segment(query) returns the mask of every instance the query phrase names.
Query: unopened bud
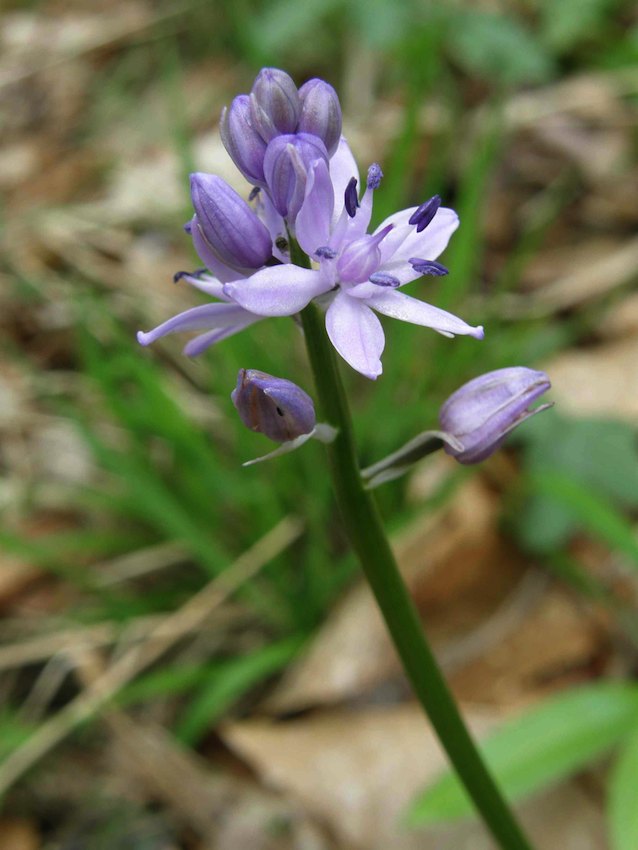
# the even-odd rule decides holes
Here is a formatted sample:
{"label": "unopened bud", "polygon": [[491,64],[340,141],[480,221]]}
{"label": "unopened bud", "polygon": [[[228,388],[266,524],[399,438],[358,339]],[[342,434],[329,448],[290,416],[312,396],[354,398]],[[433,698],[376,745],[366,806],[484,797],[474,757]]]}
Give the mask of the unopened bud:
{"label": "unopened bud", "polygon": [[273,441],[282,443],[291,441],[314,431],[316,423],[314,405],[310,396],[294,383],[285,379],[277,378],[258,370],[240,369],[238,376],[237,386],[230,396],[244,424],[252,430],[262,433]]}
{"label": "unopened bud", "polygon": [[253,126],[266,142],[281,134],[289,134],[296,132],[301,110],[301,104],[297,89],[291,77],[283,71],[275,68],[264,68],[260,72],[254,82],[250,97],[250,106]]}
{"label": "unopened bud", "polygon": [[543,372],[523,367],[509,367],[484,374],[465,384],[449,397],[440,410],[439,419],[442,429],[461,444],[462,448],[445,445],[445,451],[463,464],[473,464],[482,461],[498,449],[506,436],[522,422],[539,412],[548,408],[552,404],[545,404],[531,410],[529,406],[551,387],[548,376]]}
{"label": "unopened bud", "polygon": [[268,230],[248,204],[220,177],[204,173],[191,174],[191,196],[196,215],[196,222],[203,236],[213,253],[224,263],[234,268],[243,269],[257,269],[262,267],[272,255],[272,241]]}
{"label": "unopened bud", "polygon": [[317,137],[305,133],[276,136],[268,145],[264,161],[264,173],[268,191],[276,209],[292,225],[304,201],[307,178],[311,165],[321,159],[328,163],[328,156],[324,143]]}
{"label": "unopened bud", "polygon": [[254,127],[252,121],[249,95],[240,95],[235,97],[230,106],[222,111],[220,126],[220,135],[225,148],[238,169],[249,182],[256,183],[263,186],[264,182],[263,162],[266,149],[266,143]]}
{"label": "unopened bud", "polygon": [[334,88],[324,81],[319,79],[311,79],[299,88],[299,96],[301,104],[301,113],[298,125],[298,132],[308,133],[320,137],[324,143],[330,157],[336,152],[341,137],[342,125],[342,114],[338,96]]}

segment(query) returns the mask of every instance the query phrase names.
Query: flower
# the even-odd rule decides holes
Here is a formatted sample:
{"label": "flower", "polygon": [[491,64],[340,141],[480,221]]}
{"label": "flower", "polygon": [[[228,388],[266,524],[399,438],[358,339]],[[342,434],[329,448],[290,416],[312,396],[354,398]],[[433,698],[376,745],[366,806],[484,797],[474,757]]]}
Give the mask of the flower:
{"label": "flower", "polygon": [[326,295],[326,330],[337,352],[357,371],[374,380],[382,371],[380,357],[386,340],[377,313],[432,328],[445,336],[463,334],[483,338],[483,328],[471,326],[452,314],[400,292],[398,288],[424,274],[444,275],[447,270],[435,261],[459,224],[455,211],[440,206],[440,200],[432,199],[420,207],[409,208],[389,217],[371,234],[367,233],[372,211],[373,195],[381,180],[381,169],[375,164],[369,168],[366,191],[359,202],[356,192],[358,175],[355,162],[346,142],[342,139],[339,149],[329,164],[322,158],[312,163],[309,169],[304,200],[296,217],[295,234],[300,246],[320,267],[309,270],[290,265],[262,270],[247,278],[239,278],[224,285],[224,294],[251,313],[266,316],[290,315],[298,312],[317,296]]}
{"label": "flower", "polygon": [[286,442],[311,433],[317,424],[313,401],[307,393],[291,381],[275,377],[261,371],[249,369],[240,369],[236,387],[231,394],[231,398],[244,424],[252,430],[262,433],[275,442]]}
{"label": "flower", "polygon": [[449,397],[440,410],[439,419],[443,431],[462,445],[455,446],[449,442],[444,446],[446,452],[463,464],[473,464],[484,460],[498,449],[507,435],[522,422],[553,405],[545,404],[533,409],[528,406],[549,389],[552,385],[546,373],[523,367],[509,367],[483,374],[465,384]]}
{"label": "flower", "polygon": [[[465,335],[483,338],[483,327],[473,327],[452,314],[400,292],[399,288],[423,275],[440,276],[448,272],[437,260],[459,223],[455,211],[441,206],[439,195],[389,217],[372,234],[368,233],[374,194],[383,176],[377,163],[369,167],[364,195],[359,199],[357,166],[346,141],[341,135],[341,111],[335,90],[322,80],[310,80],[297,90],[291,78],[281,70],[269,68],[261,70],[249,95],[239,95],[222,114],[221,139],[240,170],[255,186],[248,200],[254,200],[254,211],[220,178],[200,173],[191,176],[191,190],[195,215],[186,227],[205,269],[198,273],[176,275],[220,301],[187,310],[137,337],[144,346],[169,333],[197,330],[204,331],[187,344],[183,352],[194,355],[264,317],[294,315],[318,298],[326,310],[326,330],[336,350],[355,370],[372,379],[380,375],[385,336],[377,313],[431,328],[446,336]],[[312,269],[291,262],[291,236],[314,262]]]}

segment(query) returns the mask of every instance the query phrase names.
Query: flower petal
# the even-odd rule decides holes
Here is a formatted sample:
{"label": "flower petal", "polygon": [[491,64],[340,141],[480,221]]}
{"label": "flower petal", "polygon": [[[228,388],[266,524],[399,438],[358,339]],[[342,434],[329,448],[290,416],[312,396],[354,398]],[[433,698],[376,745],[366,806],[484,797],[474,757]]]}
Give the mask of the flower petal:
{"label": "flower petal", "polygon": [[220,260],[215,253],[204,236],[196,216],[194,216],[190,223],[190,232],[195,250],[203,263],[213,274],[217,278],[223,282],[231,281],[244,276],[246,273],[250,274],[251,268],[242,272],[232,268]]}
{"label": "flower petal", "polygon": [[459,318],[448,312],[427,303],[411,297],[395,290],[386,290],[367,299],[367,304],[375,310],[390,317],[422,326],[429,327],[446,336],[467,335],[482,339],[484,334],[482,327],[472,327]]}
{"label": "flower petal", "polygon": [[173,333],[209,329],[219,329],[231,327],[242,321],[246,314],[245,310],[237,304],[219,303],[212,303],[191,308],[169,319],[155,328],[148,332],[139,331],[137,335],[138,342],[142,345],[147,346],[162,337]]}
{"label": "flower petal", "polygon": [[194,357],[199,355],[213,345],[239,332],[255,322],[259,321],[262,318],[244,311],[246,317],[234,325],[228,327],[211,330],[197,336],[189,341],[183,348],[183,353],[187,356]]}
{"label": "flower petal", "polygon": [[345,138],[343,135],[336,152],[330,160],[330,176],[334,190],[334,207],[332,217],[332,227],[334,227],[344,207],[344,195],[346,187],[353,176],[359,182],[359,175],[356,162]]}
{"label": "flower petal", "polygon": [[323,274],[316,270],[304,269],[292,264],[264,268],[249,278],[226,284],[224,291],[226,295],[252,313],[262,316],[278,316],[291,315],[300,311],[316,296],[328,290],[331,286]]}
{"label": "flower petal", "polygon": [[307,181],[305,199],[297,216],[295,224],[296,237],[301,247],[308,255],[313,256],[317,248],[327,245],[329,240],[331,219],[334,203],[334,192],[327,165],[322,159],[311,166]]}
{"label": "flower petal", "polygon": [[385,338],[380,321],[363,301],[351,298],[344,292],[339,292],[326,312],[326,327],[330,340],[340,355],[357,371],[369,378],[375,379],[383,372],[380,359],[385,343]]}
{"label": "flower petal", "polygon": [[[387,219],[386,223],[395,223],[395,227],[381,245],[381,263],[380,270],[394,275],[404,284],[421,276],[409,263],[409,258],[418,257],[428,260],[434,260],[442,253],[459,224],[458,216],[452,209],[441,207],[431,222],[421,233],[417,233],[416,227],[407,224],[407,220],[416,208],[405,210]],[[381,230],[381,225],[374,233]]]}

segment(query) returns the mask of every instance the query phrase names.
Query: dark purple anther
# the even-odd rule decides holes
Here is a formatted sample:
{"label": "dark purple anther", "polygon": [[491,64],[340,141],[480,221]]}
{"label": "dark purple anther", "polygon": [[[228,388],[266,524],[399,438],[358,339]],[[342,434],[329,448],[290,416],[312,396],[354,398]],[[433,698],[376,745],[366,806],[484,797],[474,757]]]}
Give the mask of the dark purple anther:
{"label": "dark purple anther", "polygon": [[357,179],[352,176],[346,187],[344,194],[344,202],[345,208],[350,218],[354,218],[359,204],[357,189]]}
{"label": "dark purple anther", "polygon": [[254,186],[251,190],[248,197],[248,201],[251,202],[255,200],[259,195],[261,191],[261,188],[257,186]]}
{"label": "dark purple anther", "polygon": [[173,282],[177,283],[183,278],[187,277],[196,278],[200,277],[207,272],[207,268],[201,268],[191,272],[185,271],[179,271],[174,274],[173,278]]}
{"label": "dark purple anther", "polygon": [[447,275],[450,271],[443,265],[435,261],[432,261],[419,258],[410,258],[409,261],[415,271],[422,275],[441,276]]}
{"label": "dark purple anther", "polygon": [[252,430],[262,433],[273,441],[283,443],[312,432],[316,423],[314,405],[310,396],[293,382],[272,376],[259,370],[241,369],[238,375],[237,386],[230,396],[244,424]]}
{"label": "dark purple anther", "polygon": [[190,235],[192,232],[192,221],[190,220],[184,224],[183,227],[184,232],[185,232]]}
{"label": "dark purple anther", "polygon": [[279,135],[294,133],[297,129],[301,111],[301,103],[297,89],[291,77],[285,72],[276,68],[264,68],[258,74],[253,85],[250,96],[250,107],[253,126],[266,143]]}
{"label": "dark purple anther", "polygon": [[238,169],[249,182],[256,183],[263,185],[264,181],[263,165],[266,148],[266,144],[253,125],[250,104],[250,99],[248,95],[240,95],[235,97],[230,106],[222,111],[220,123],[220,133],[223,144]]}
{"label": "dark purple anther", "polygon": [[422,232],[430,223],[441,205],[441,199],[439,195],[435,195],[427,201],[418,207],[409,219],[409,224],[416,225],[417,232]]}
{"label": "dark purple anther", "polygon": [[390,274],[382,272],[377,272],[369,276],[369,281],[374,284],[379,286],[396,288],[396,287],[400,286],[400,281],[394,276]]}
{"label": "dark purple anther", "polygon": [[321,246],[315,250],[315,256],[316,256],[322,259],[333,260],[337,255],[337,251],[328,246]]}
{"label": "dark purple anther", "polygon": [[482,461],[498,449],[509,432],[530,417],[552,405],[546,404],[531,410],[528,406],[551,387],[548,376],[543,372],[523,367],[510,367],[484,374],[467,383],[450,396],[440,410],[439,419],[442,429],[462,445],[462,449],[456,449],[447,444],[443,447],[462,464],[473,464]]}
{"label": "dark purple anther", "polygon": [[268,230],[248,204],[222,179],[214,175],[203,173],[191,174],[191,196],[196,215],[195,221],[208,247],[219,260],[232,268],[241,269],[257,269],[262,267],[272,255],[272,241]]}
{"label": "dark purple anther", "polygon": [[367,181],[367,188],[374,190],[378,189],[382,178],[383,178],[383,173],[378,163],[374,163],[368,168]]}
{"label": "dark purple anther", "polygon": [[299,90],[299,96],[301,103],[301,113],[297,131],[315,135],[322,139],[330,157],[336,152],[341,137],[342,123],[342,115],[339,100],[335,89],[324,81],[319,79],[310,79]]}

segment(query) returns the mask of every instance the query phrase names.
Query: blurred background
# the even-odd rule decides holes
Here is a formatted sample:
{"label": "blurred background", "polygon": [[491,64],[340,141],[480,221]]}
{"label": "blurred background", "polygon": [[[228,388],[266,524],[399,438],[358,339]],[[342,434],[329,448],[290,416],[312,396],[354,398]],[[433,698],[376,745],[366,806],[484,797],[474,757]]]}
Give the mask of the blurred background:
{"label": "blurred background", "polygon": [[362,171],[375,160],[386,176],[375,198],[375,221],[438,192],[462,220],[443,259],[451,275],[413,283],[410,292],[486,327],[486,341],[448,340],[421,328],[387,321],[384,375],[372,384],[343,365],[364,466],[435,423],[440,403],[465,380],[500,366],[527,365],[549,372],[555,408],[523,426],[502,451],[478,468],[462,468],[446,456],[428,458],[410,475],[377,491],[403,569],[449,680],[476,734],[496,735],[492,762],[540,848],[635,850],[638,845],[635,796],[638,780],[638,454],[638,203],[637,123],[638,17],[630,0],[525,0],[439,3],[422,0],[239,0],[213,3],[140,0],[4,0],[0,24],[0,328],[0,777],[2,850],[382,850],[479,850],[492,846],[477,822],[467,818],[449,783],[434,785],[445,761],[411,696],[341,531],[319,443],[265,465],[244,469],[240,462],[268,451],[270,443],[242,427],[229,400],[239,367],[258,368],[313,389],[299,332],[287,318],[263,322],[191,361],[180,354],[184,339],[169,337],[144,351],[134,334],[203,299],[171,275],[199,265],[181,225],[191,216],[187,173],[200,169],[222,175],[245,196],[249,190],[221,146],[217,126],[221,107],[249,87],[262,64],[285,68],[299,84],[314,75],[327,79],[340,92],[347,136]]}

